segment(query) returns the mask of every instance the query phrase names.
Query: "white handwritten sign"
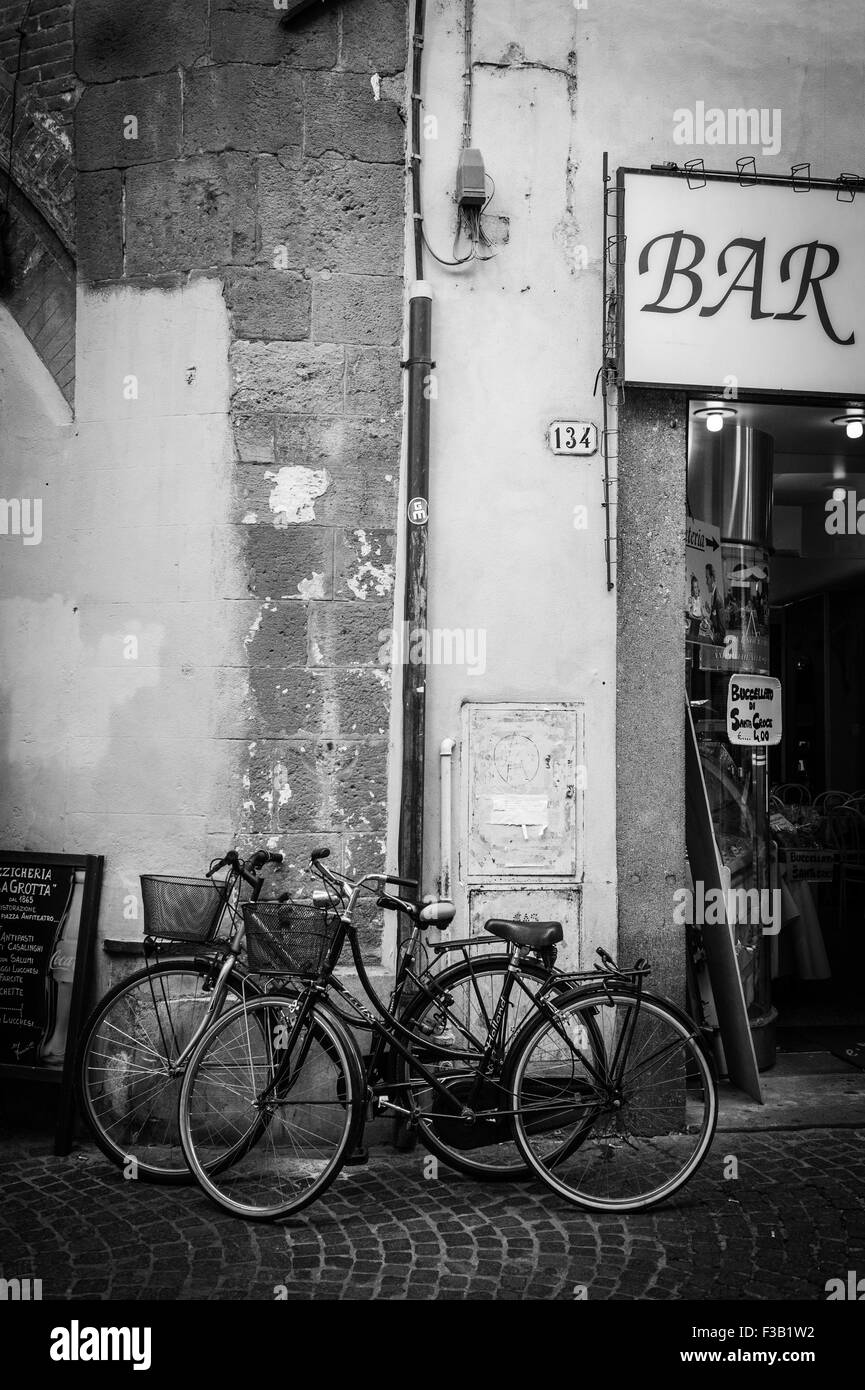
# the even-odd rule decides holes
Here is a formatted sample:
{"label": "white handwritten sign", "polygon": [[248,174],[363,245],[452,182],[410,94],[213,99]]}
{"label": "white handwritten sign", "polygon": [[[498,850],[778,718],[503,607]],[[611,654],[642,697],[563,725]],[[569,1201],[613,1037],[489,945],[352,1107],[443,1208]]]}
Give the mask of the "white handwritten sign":
{"label": "white handwritten sign", "polygon": [[729,681],[727,705],[727,736],[731,743],[741,746],[761,747],[777,745],[782,740],[781,682],[773,677],[744,674],[733,674]]}

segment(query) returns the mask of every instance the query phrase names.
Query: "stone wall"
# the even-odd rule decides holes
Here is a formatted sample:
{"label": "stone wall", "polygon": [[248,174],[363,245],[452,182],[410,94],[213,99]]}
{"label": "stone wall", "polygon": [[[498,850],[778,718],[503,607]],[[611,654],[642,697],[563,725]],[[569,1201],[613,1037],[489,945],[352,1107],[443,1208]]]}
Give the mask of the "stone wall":
{"label": "stone wall", "polygon": [[402,392],[400,362],[405,171],[406,5],[400,0],[360,0],[331,7],[287,32],[271,0],[151,0],[132,11],[109,0],[79,0],[75,8],[75,62],[83,90],[76,112],[79,275],[91,295],[112,295],[124,287],[168,295],[203,275],[220,282],[230,320],[231,418],[235,447],[230,509],[218,544],[232,557],[230,582],[221,593],[248,617],[243,665],[224,668],[221,734],[235,747],[234,826],[240,836],[287,850],[292,889],[315,843],[330,844],[336,865],[378,867],[384,854],[390,681],[378,657],[392,620]]}

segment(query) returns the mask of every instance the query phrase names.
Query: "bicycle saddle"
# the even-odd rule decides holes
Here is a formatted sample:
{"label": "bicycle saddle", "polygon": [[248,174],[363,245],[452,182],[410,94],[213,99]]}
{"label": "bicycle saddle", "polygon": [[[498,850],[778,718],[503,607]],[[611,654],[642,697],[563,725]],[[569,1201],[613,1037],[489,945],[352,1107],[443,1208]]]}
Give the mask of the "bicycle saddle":
{"label": "bicycle saddle", "polygon": [[537,950],[553,945],[563,939],[563,929],[561,924],[555,921],[543,922],[520,922],[495,919],[485,922],[485,930],[497,937],[515,944]]}

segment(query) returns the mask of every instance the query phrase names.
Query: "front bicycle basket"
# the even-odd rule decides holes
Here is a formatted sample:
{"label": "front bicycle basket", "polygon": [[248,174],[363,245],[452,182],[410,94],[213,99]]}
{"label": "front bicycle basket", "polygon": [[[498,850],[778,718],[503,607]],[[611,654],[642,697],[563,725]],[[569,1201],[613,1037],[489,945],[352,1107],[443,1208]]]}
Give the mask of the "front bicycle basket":
{"label": "front bicycle basket", "polygon": [[243,905],[248,965],[250,972],[312,978],[319,975],[339,925],[339,919],[306,902],[257,900]]}
{"label": "front bicycle basket", "polygon": [[225,902],[224,884],[207,879],[156,875],[140,875],[146,935],[167,940],[201,943],[210,941],[216,932]]}

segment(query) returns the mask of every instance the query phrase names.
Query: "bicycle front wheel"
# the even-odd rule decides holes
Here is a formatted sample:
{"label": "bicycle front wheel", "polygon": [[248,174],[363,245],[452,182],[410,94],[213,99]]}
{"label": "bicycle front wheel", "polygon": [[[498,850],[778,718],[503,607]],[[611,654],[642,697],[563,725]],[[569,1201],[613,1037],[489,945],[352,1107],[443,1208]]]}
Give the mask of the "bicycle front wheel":
{"label": "bicycle front wheel", "polygon": [[[182,1145],[189,1167],[201,1187],[217,1205],[237,1216],[255,1220],[272,1220],[297,1212],[324,1193],[338,1173],[363,1121],[365,1086],[362,1066],[352,1037],[324,1003],[274,993],[223,1014],[201,1039],[190,1058],[181,1090],[179,1118]],[[300,1028],[295,1027],[299,1008],[302,1012]]]}
{"label": "bicycle front wheel", "polygon": [[557,1002],[557,1019],[542,1021],[517,1041],[509,1066],[516,1143],[527,1162],[551,1189],[578,1206],[597,1211],[627,1212],[647,1209],[669,1198],[695,1173],[710,1147],[717,1119],[717,1092],[708,1055],[691,1020],[665,1001],[649,996],[614,990],[576,994]]}
{"label": "bicycle front wheel", "polygon": [[[162,960],[133,974],[106,994],[86,1023],[76,1063],[77,1083],[81,1109],[102,1152],[130,1178],[176,1185],[191,1180],[181,1147],[177,1116],[181,1077],[179,1060],[212,1011],[215,1017],[221,1002],[214,997],[215,976],[220,966],[205,958],[185,957]],[[239,1002],[245,979],[239,971],[231,971],[224,1003],[234,1006]],[[246,991],[258,990],[247,980]]]}

